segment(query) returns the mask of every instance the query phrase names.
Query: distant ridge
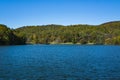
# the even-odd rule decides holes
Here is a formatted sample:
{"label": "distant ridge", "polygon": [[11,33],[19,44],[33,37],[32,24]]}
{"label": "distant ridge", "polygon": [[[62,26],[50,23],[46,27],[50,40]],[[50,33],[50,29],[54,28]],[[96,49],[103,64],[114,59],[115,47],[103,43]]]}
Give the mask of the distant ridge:
{"label": "distant ridge", "polygon": [[107,22],[100,25],[111,25],[120,24],[120,21],[109,21],[111,22]]}
{"label": "distant ridge", "polygon": [[90,24],[81,24],[83,23],[77,24],[68,25],[56,24],[52,24],[40,25],[29,25],[25,26],[27,25],[21,27],[15,28],[17,29],[27,27],[31,27],[35,26],[36,27],[41,27],[39,26],[43,27],[47,26],[51,27],[55,26],[53,27],[57,26],[55,27],[59,27],[63,26],[61,27],[66,26],[107,26],[114,25],[112,26],[119,25],[120,25],[120,21],[111,21],[107,22],[96,25],[92,24],[94,25]]}
{"label": "distant ridge", "polygon": [[88,25],[84,24],[68,25],[68,26],[52,24],[48,25],[44,25],[38,26],[40,25],[32,26],[25,26],[15,29],[11,29],[4,25],[0,25],[0,45],[6,45],[27,44],[86,44],[107,45],[120,45],[120,21],[113,21],[111,22],[107,22],[100,25]]}

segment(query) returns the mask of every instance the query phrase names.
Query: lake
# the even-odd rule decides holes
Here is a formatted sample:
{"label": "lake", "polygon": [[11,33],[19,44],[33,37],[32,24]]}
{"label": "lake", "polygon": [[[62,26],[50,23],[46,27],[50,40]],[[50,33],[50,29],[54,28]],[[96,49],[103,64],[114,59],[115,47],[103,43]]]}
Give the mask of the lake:
{"label": "lake", "polygon": [[0,46],[0,80],[120,80],[120,46],[117,46],[93,45],[50,45],[23,45],[19,46]]}

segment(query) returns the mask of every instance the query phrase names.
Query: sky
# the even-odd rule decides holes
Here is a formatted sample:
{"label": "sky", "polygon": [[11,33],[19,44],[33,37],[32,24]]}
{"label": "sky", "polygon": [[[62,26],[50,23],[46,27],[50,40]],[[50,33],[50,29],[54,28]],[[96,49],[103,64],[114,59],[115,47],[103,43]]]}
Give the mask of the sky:
{"label": "sky", "polygon": [[98,25],[105,22],[114,21],[119,21],[120,19],[120,0],[0,0],[0,24],[4,24],[11,28],[16,28],[24,26],[33,25],[40,25],[55,24],[66,25],[79,24],[83,24]]}

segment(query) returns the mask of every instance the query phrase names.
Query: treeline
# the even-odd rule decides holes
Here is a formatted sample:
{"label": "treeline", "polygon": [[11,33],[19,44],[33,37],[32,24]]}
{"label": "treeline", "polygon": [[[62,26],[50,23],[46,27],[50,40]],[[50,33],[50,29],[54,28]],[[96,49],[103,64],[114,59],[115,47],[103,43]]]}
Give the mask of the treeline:
{"label": "treeline", "polygon": [[59,44],[64,43],[62,44],[66,43],[81,44],[112,44],[119,45],[120,43],[120,22],[118,21],[116,22],[110,22],[99,25],[71,25],[67,26],[59,25],[50,25],[34,26],[25,26],[21,28],[16,29],[16,34],[22,35],[22,36],[26,37],[26,43],[35,44]]}
{"label": "treeline", "polygon": [[[11,42],[15,44],[17,43],[18,44],[20,40],[20,44],[26,44],[24,43],[29,44],[67,44],[65,43],[70,44],[100,44],[115,45],[119,45],[120,43],[120,22],[118,21],[114,22],[110,22],[99,25],[71,25],[67,26],[59,25],[50,25],[34,26],[26,26],[12,30],[11,30],[8,28],[12,34],[12,35],[16,36],[15,38],[11,37],[10,38],[10,42]],[[14,41],[14,39],[18,39],[16,40]],[[13,42],[17,42],[15,43]],[[1,40],[1,37],[0,39]],[[1,41],[0,42],[1,44]]]}
{"label": "treeline", "polygon": [[13,32],[15,31],[13,30],[12,30],[5,25],[0,24],[0,45],[16,45],[25,44],[26,41],[24,37],[23,39],[23,36],[19,36]]}

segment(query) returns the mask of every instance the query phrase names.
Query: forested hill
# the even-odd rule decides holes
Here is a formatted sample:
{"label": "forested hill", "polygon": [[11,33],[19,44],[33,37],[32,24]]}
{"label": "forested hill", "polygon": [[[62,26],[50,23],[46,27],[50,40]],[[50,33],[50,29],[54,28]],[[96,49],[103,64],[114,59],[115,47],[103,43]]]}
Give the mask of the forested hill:
{"label": "forested hill", "polygon": [[[113,22],[109,22],[99,25],[68,25],[70,26],[56,25],[52,24],[52,25],[32,26],[26,26],[12,30],[11,30],[3,25],[0,26],[0,44],[26,44],[24,43],[31,44],[103,44],[120,45],[120,21],[115,21]],[[1,27],[4,27],[8,29],[6,30],[2,29]],[[6,34],[7,33],[8,38],[5,38]],[[7,40],[9,41],[6,41]],[[6,43],[7,42],[9,43]]]}
{"label": "forested hill", "polygon": [[1,24],[0,25],[0,45],[16,45],[25,44],[25,40],[26,42],[25,38],[22,37],[24,36],[19,36],[15,34],[14,35],[14,30],[12,30],[5,25]]}

